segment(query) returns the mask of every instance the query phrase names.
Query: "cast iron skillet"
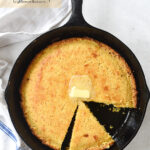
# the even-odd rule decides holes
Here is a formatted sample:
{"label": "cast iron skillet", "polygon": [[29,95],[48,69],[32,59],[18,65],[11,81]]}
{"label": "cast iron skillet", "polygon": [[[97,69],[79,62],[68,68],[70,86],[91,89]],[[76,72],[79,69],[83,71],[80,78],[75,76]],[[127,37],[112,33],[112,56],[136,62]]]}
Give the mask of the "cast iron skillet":
{"label": "cast iron skillet", "polygon": [[[105,126],[106,130],[111,134],[116,142],[109,150],[122,150],[133,138],[136,134],[140,127],[144,117],[150,94],[146,84],[145,78],[141,67],[138,61],[135,56],[128,47],[124,44],[118,39],[109,33],[99,29],[93,27],[87,23],[84,19],[82,15],[82,0],[72,0],[73,9],[72,15],[68,23],[62,27],[48,32],[39,37],[26,47],[17,60],[12,70],[9,80],[8,85],[5,92],[5,98],[7,102],[9,110],[10,115],[13,123],[17,131],[24,141],[34,150],[49,150],[50,148],[42,144],[31,132],[24,118],[20,104],[21,99],[20,98],[19,90],[21,81],[26,70],[31,61],[37,53],[50,44],[56,41],[68,38],[75,37],[90,37],[107,44],[118,52],[126,61],[130,67],[134,75],[136,82],[138,94],[137,97],[138,97],[137,108],[135,109],[123,109],[119,112],[111,112],[110,110],[114,106],[107,106],[100,104],[92,103],[87,103],[88,106],[101,123]],[[72,122],[62,147],[63,150],[69,143],[69,139],[71,134],[71,130],[73,125],[73,120]],[[110,127],[111,124],[113,127],[111,130]]]}

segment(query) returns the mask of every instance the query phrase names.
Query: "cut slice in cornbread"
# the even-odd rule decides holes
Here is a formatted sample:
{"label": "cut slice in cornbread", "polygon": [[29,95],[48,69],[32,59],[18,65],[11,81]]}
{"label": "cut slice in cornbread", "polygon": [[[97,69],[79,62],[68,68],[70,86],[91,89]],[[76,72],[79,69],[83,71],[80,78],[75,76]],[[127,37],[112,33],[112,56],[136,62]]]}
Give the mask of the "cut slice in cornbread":
{"label": "cut slice in cornbread", "polygon": [[110,147],[114,142],[114,141],[111,137],[106,131],[104,127],[101,125],[100,124],[87,107],[83,102],[80,102],[76,117],[72,135],[71,139],[70,146],[69,150],[103,150]]}

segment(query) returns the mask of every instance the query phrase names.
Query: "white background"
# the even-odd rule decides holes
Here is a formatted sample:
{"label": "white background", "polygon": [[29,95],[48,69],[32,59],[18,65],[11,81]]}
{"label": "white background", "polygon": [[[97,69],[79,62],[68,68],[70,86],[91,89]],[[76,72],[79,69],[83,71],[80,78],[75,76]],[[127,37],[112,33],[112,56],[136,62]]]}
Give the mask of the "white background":
{"label": "white background", "polygon": [[[110,32],[126,44],[134,53],[138,59],[144,71],[149,89],[150,87],[150,31],[150,0],[84,0],[83,9],[83,13],[85,18],[87,22],[96,27],[104,30]],[[136,136],[132,141],[124,150],[150,150],[150,103],[149,103],[145,117],[142,125],[139,131]],[[0,48],[0,59],[6,60],[9,64],[7,69],[4,75],[4,79],[3,88],[6,85],[8,78],[12,65],[15,61],[18,56],[22,51],[33,39],[31,39],[26,41]]]}

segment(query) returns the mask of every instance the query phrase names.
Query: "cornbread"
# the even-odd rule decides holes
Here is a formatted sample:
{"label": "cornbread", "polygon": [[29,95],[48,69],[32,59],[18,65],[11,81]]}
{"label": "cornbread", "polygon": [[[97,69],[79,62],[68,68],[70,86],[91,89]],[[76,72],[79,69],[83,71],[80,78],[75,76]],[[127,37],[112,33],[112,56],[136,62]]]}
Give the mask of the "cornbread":
{"label": "cornbread", "polygon": [[[117,107],[123,107],[136,108],[136,84],[132,73],[129,67],[123,58],[116,52],[113,49],[106,45],[90,38],[71,38],[53,43],[40,52],[32,61],[25,74],[20,88],[21,100],[22,98],[21,104],[26,120],[32,132],[36,136],[45,144],[54,149],[60,150],[66,134],[70,125],[73,116],[78,104],[81,101],[91,101],[100,103],[111,104]],[[79,104],[79,110],[78,110],[71,142],[71,150],[73,149],[77,150],[86,147],[90,146],[88,150],[97,149],[92,147],[97,145],[103,149],[113,142],[109,135],[84,105],[85,104]],[[73,76],[88,76],[92,84],[92,97],[86,93],[87,97],[86,99],[81,99],[78,101],[71,99],[69,95],[69,83]],[[82,135],[87,129],[89,134],[95,133],[97,138],[98,135],[98,141],[96,140],[94,145],[94,138],[90,143],[91,136],[82,141],[83,143],[76,141],[80,145],[75,148],[74,144],[78,135]],[[76,133],[75,130],[79,122],[79,118],[86,129],[81,128]],[[75,89],[72,93],[80,93],[78,96],[82,96],[80,91]],[[92,122],[87,121],[89,117]],[[92,129],[94,123],[95,130]],[[82,115],[84,111],[85,115]],[[96,132],[99,133],[97,136]],[[106,140],[106,145],[104,144]],[[84,116],[84,118],[80,117]]]}
{"label": "cornbread", "polygon": [[103,150],[110,147],[114,142],[110,135],[106,132],[103,126],[101,125],[100,124],[83,102],[81,102],[80,101],[78,110],[77,112],[74,126],[71,139],[70,148],[69,150],[95,150],[95,149],[99,150]]}

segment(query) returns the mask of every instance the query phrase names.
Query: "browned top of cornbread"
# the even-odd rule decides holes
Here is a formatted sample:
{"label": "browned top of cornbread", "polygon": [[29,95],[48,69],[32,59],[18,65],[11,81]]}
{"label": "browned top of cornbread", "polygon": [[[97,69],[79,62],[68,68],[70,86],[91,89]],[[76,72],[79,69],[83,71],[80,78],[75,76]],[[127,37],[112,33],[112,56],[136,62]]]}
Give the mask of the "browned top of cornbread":
{"label": "browned top of cornbread", "polygon": [[20,91],[22,99],[22,103],[21,104],[27,121],[32,131],[37,137],[41,139],[44,144],[46,144],[55,149],[60,149],[61,145],[63,141],[69,126],[75,110],[77,106],[77,103],[69,98],[68,90],[71,77],[75,75],[85,75],[89,76],[91,80],[94,93],[94,98],[88,100],[91,101],[98,102],[108,104],[112,104],[118,107],[126,107],[135,108],[137,99],[136,98],[136,87],[134,78],[132,73],[129,67],[123,58],[116,52],[108,46],[100,42],[94,40],[90,38],[71,38],[53,43],[39,53],[33,60],[29,66],[25,75],[22,82]]}

